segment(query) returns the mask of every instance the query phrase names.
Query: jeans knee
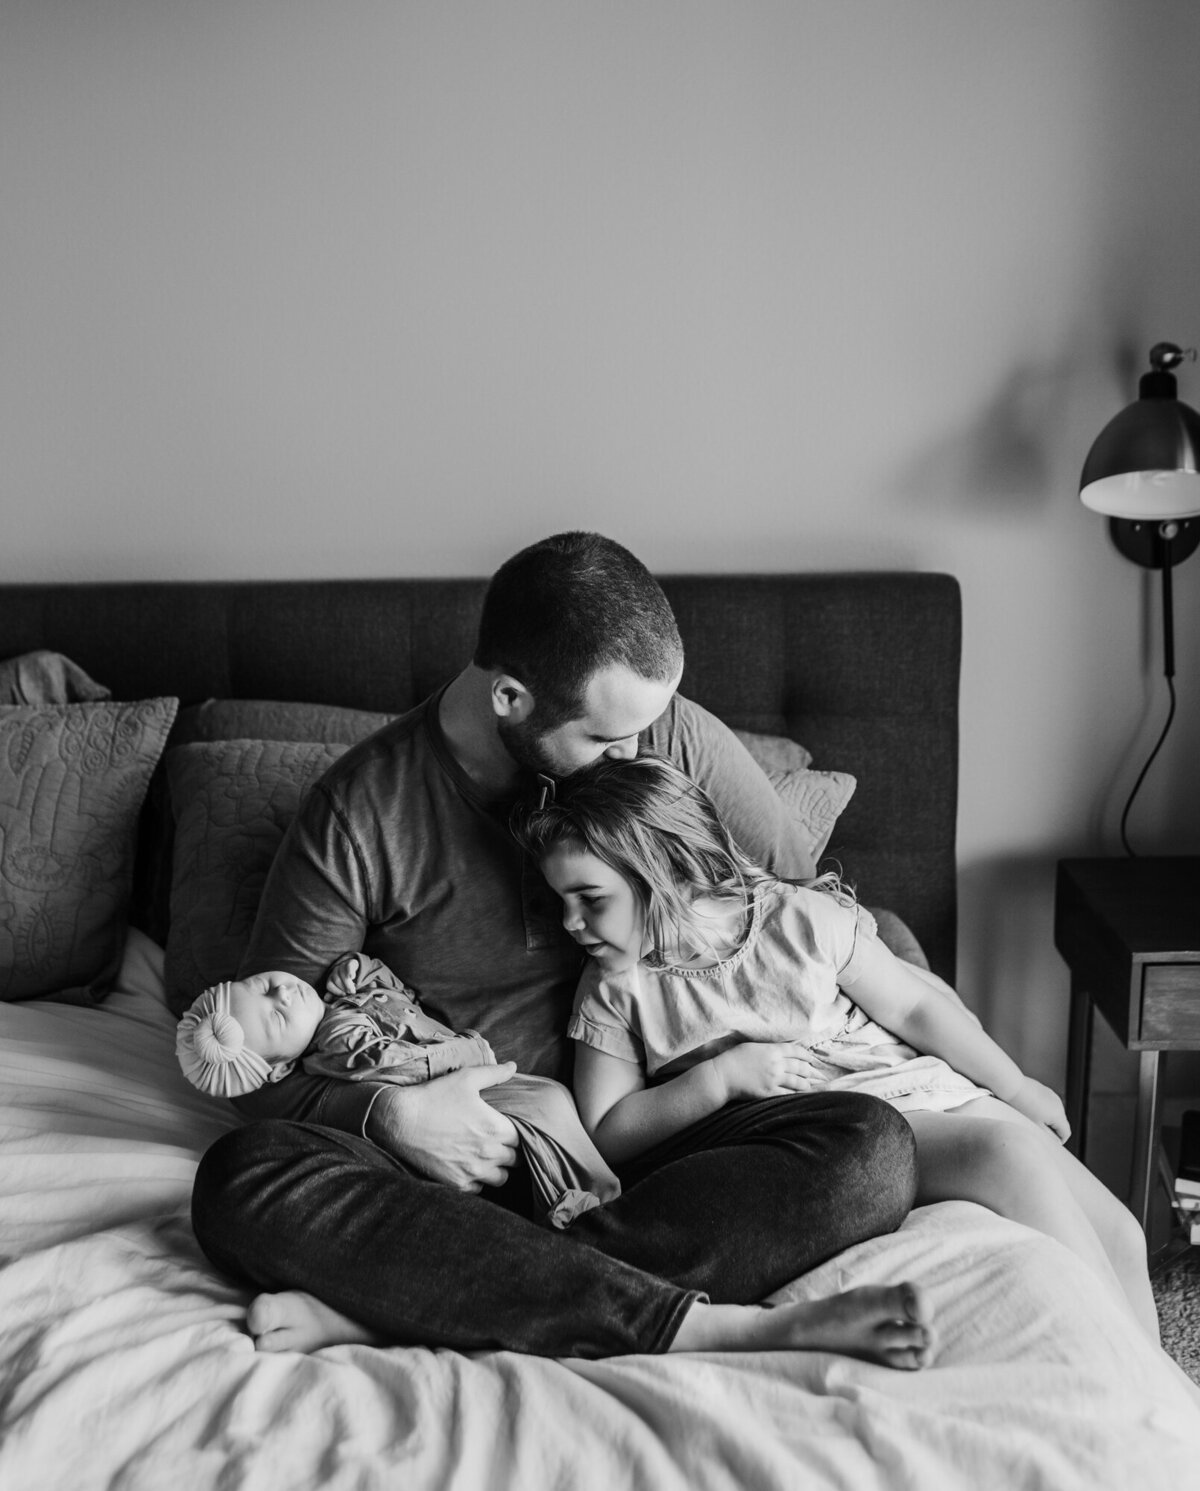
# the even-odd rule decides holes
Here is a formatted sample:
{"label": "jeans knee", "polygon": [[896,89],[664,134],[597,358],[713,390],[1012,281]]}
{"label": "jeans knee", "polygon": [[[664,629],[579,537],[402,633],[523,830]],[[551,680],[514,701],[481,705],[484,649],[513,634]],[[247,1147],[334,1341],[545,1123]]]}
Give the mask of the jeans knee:
{"label": "jeans knee", "polygon": [[201,1156],[193,1182],[191,1208],[193,1230],[205,1251],[212,1257],[215,1250],[224,1253],[220,1240],[230,1234],[232,1216],[238,1211],[239,1185],[253,1168],[258,1148],[257,1124],[235,1128],[218,1139]]}
{"label": "jeans knee", "polygon": [[916,1197],[918,1176],[915,1138],[908,1122],[890,1103],[872,1096],[856,1093],[835,1094],[856,1137],[856,1157],[862,1182],[892,1227],[898,1226],[911,1209]]}
{"label": "jeans knee", "polygon": [[247,1272],[236,1263],[249,1239],[269,1232],[280,1221],[275,1213],[289,1191],[289,1174],[298,1152],[305,1150],[305,1126],[281,1120],[261,1120],[242,1125],[219,1137],[201,1157],[193,1183],[191,1213],[193,1231],[209,1259],[231,1273]]}

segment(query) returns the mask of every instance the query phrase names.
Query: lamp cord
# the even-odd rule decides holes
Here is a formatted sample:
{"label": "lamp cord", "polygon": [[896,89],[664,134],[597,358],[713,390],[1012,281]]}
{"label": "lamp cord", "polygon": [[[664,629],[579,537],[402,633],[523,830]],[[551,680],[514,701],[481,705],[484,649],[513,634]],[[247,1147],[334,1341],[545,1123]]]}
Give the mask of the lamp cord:
{"label": "lamp cord", "polygon": [[1127,799],[1120,822],[1120,837],[1127,857],[1137,857],[1127,837],[1127,823],[1134,800],[1163,744],[1171,727],[1176,711],[1176,693],[1174,679],[1173,604],[1171,574],[1172,557],[1169,537],[1162,536],[1159,540],[1162,546],[1161,582],[1162,586],[1164,674],[1169,694],[1169,708],[1166,720],[1157,741],[1146,760]]}
{"label": "lamp cord", "polygon": [[1176,692],[1173,678],[1168,675],[1167,680],[1170,702],[1168,716],[1157,741],[1141,770],[1125,805],[1120,824],[1120,837],[1127,857],[1137,857],[1136,852],[1130,845],[1126,829],[1128,819],[1135,798],[1170,729],[1176,711]]}

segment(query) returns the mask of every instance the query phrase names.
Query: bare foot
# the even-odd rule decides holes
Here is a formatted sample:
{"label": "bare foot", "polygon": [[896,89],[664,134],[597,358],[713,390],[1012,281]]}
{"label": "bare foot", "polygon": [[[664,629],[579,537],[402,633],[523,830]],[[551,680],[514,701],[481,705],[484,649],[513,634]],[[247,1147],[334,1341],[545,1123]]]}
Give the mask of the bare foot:
{"label": "bare foot", "polygon": [[927,1366],[933,1358],[937,1338],[927,1300],[917,1286],[905,1283],[891,1287],[865,1286],[823,1299],[779,1307],[768,1312],[767,1329],[774,1323],[786,1342],[799,1349],[832,1351],[897,1368],[912,1370]]}
{"label": "bare foot", "polygon": [[865,1286],[823,1299],[771,1307],[724,1305],[693,1305],[669,1349],[673,1351],[790,1350],[830,1351],[903,1370],[915,1370],[930,1364],[937,1340],[926,1298],[917,1286],[906,1283],[895,1286]]}
{"label": "bare foot", "polygon": [[382,1344],[381,1339],[368,1329],[307,1293],[296,1291],[274,1294],[261,1294],[252,1301],[247,1316],[247,1325],[257,1350],[269,1352],[312,1352],[327,1346],[346,1344]]}

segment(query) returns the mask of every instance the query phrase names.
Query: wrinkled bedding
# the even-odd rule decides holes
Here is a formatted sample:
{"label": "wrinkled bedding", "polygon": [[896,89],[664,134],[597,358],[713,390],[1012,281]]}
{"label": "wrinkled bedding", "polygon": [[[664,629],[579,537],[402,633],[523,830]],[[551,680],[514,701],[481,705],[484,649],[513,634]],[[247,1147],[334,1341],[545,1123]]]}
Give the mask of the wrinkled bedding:
{"label": "wrinkled bedding", "polygon": [[823,1353],[689,1356],[554,1362],[505,1353],[339,1347],[308,1355],[257,1355],[243,1325],[248,1295],[212,1271],[193,1242],[186,1210],[197,1155],[236,1118],[231,1107],[200,1096],[180,1077],[173,1058],[174,1021],[162,1002],[162,952],[138,933],[131,936],[117,990],[96,1010],[41,1003],[0,1005],[0,1486],[28,1491],[117,1487],[127,1491],[329,1488],[642,1488],[658,1491],[741,1491],[1030,1488],[1128,1491],[1129,1486],[1195,1486],[1200,1471],[1200,1395],[1167,1356],[1147,1343],[1086,1269],[1057,1244],[964,1202],[918,1209],[898,1234],[854,1248],[783,1291],[789,1297],[817,1296],[851,1284],[913,1278],[929,1290],[943,1344],[934,1367],[909,1375]]}

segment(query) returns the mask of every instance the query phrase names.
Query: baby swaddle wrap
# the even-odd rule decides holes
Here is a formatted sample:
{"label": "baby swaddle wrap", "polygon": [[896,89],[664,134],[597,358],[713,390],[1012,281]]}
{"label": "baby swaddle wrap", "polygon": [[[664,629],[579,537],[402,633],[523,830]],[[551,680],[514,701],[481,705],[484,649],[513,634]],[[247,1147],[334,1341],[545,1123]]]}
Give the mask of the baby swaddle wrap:
{"label": "baby swaddle wrap", "polygon": [[[496,1064],[488,1042],[476,1030],[457,1033],[422,1010],[413,992],[380,960],[355,952],[339,959],[330,971],[324,995],[329,1008],[303,1061],[305,1072],[346,1080],[386,1081],[404,1085],[421,1082],[464,1067]],[[583,1127],[568,1089],[552,1079],[519,1073],[504,1082],[480,1090],[481,1098],[513,1121],[532,1180],[538,1220],[562,1230],[584,1212],[619,1195],[621,1186]]]}

